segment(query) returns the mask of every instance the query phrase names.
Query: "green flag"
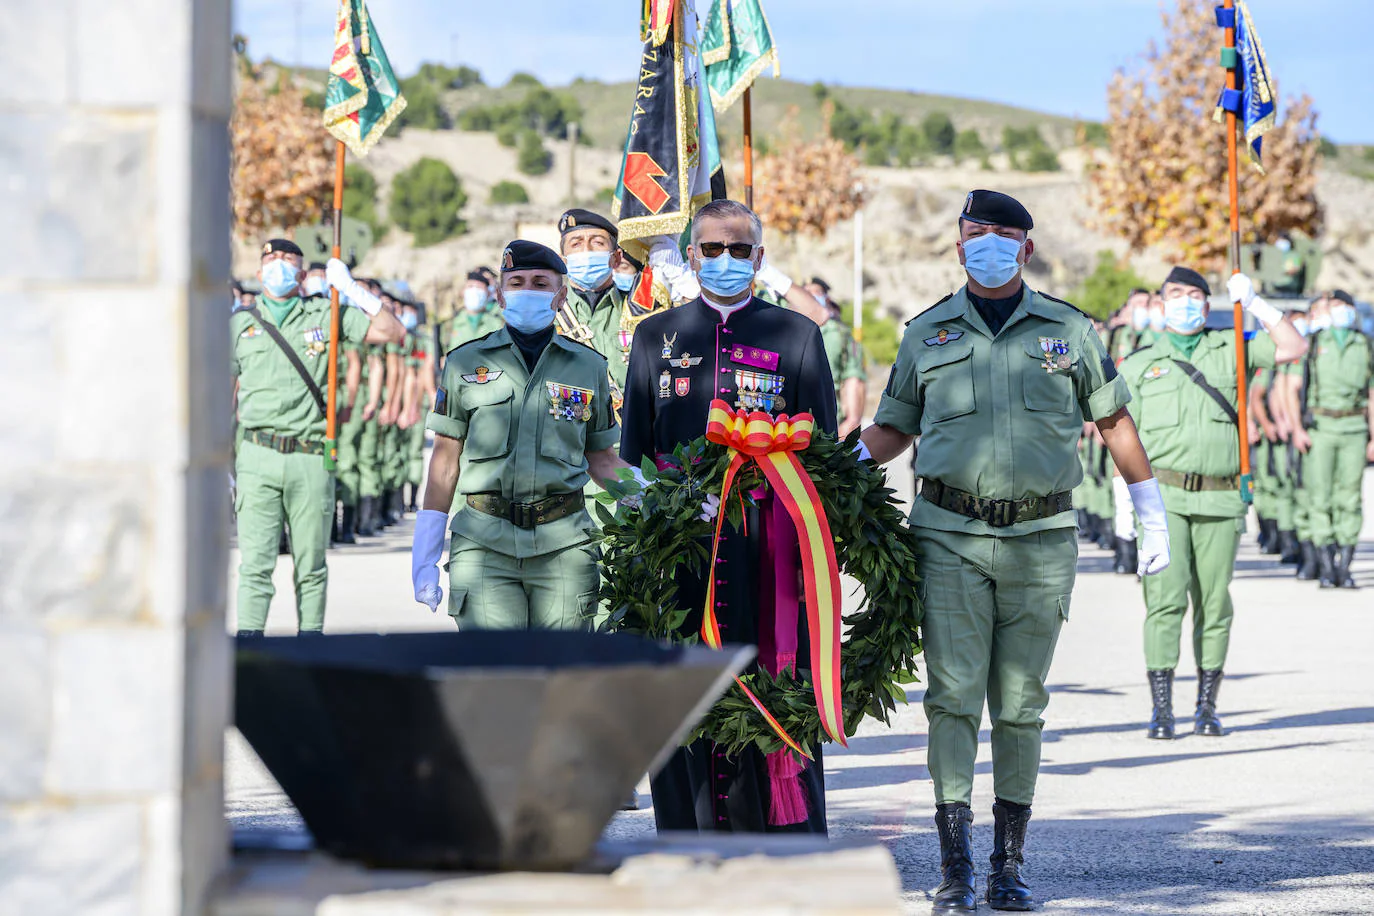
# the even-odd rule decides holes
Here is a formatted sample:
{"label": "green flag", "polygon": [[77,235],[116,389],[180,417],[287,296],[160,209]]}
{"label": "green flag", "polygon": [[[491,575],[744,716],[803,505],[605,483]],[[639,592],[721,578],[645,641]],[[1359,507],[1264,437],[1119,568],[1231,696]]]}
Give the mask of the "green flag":
{"label": "green flag", "polygon": [[326,93],[323,122],[326,129],[358,156],[364,156],[377,142],[391,123],[407,106],[376,31],[372,24],[363,0],[341,0],[337,22],[335,46]]}
{"label": "green flag", "polygon": [[775,78],[779,76],[780,68],[770,28],[760,0],[713,0],[702,35],[701,54],[714,107],[717,112],[723,112],[742,96],[764,70],[771,66]]}

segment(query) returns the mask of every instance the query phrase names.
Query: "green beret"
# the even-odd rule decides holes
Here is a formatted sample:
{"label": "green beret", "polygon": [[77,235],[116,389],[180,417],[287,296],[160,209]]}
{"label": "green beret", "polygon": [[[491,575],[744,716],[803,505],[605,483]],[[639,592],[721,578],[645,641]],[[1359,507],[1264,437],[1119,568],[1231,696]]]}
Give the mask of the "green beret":
{"label": "green beret", "polygon": [[303,250],[294,242],[288,239],[276,238],[267,241],[263,246],[261,250],[261,255],[264,256],[275,253],[280,252],[291,254],[296,256],[303,257]]}
{"label": "green beret", "polygon": [[566,275],[567,269],[564,261],[558,254],[548,247],[532,241],[517,239],[507,245],[502,256],[501,267],[502,273],[524,270],[549,270],[561,275]]}
{"label": "green beret", "polygon": [[561,217],[558,226],[561,237],[576,229],[585,228],[599,228],[608,232],[613,241],[618,239],[618,229],[611,221],[591,211],[577,208],[567,210]]}
{"label": "green beret", "polygon": [[1030,231],[1033,227],[1032,216],[1021,203],[1010,196],[1000,192],[979,189],[971,191],[968,195],[960,219],[986,225],[998,225]]}
{"label": "green beret", "polygon": [[1211,289],[1206,279],[1199,273],[1189,268],[1177,266],[1171,270],[1164,283],[1177,283],[1194,287],[1199,289],[1207,296],[1211,296]]}

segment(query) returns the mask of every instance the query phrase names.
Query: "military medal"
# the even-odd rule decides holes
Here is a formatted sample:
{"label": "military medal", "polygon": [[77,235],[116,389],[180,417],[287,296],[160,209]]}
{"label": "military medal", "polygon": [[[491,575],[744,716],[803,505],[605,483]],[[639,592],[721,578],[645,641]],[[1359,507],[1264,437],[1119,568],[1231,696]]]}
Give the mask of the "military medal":
{"label": "military medal", "polygon": [[1066,342],[1060,338],[1039,337],[1039,346],[1045,355],[1045,361],[1041,364],[1048,374],[1058,369],[1068,369],[1071,363]]}
{"label": "military medal", "polygon": [[694,357],[688,353],[684,353],[682,357],[673,359],[673,362],[680,368],[686,369],[701,364],[703,357],[698,356]]}
{"label": "military medal", "polygon": [[665,332],[663,336],[663,345],[661,353],[663,359],[672,359],[672,349],[677,339],[678,335],[676,332],[670,339]]}
{"label": "military medal", "polygon": [[593,393],[589,390],[551,381],[546,383],[550,405],[549,414],[558,420],[577,420],[588,421],[591,416],[591,404]]}
{"label": "military medal", "polygon": [[619,343],[622,351],[622,356],[625,362],[628,362],[632,341],[633,332],[624,330],[620,330],[618,334]]}
{"label": "military medal", "polygon": [[672,380],[671,373],[665,369],[661,374],[659,378],[659,398],[666,399],[671,397],[670,389],[672,385]]}

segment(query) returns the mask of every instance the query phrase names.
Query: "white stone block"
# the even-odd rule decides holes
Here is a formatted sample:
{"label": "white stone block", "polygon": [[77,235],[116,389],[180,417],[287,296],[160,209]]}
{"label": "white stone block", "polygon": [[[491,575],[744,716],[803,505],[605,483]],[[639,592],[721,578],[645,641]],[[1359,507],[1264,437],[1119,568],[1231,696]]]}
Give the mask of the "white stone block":
{"label": "white stone block", "polygon": [[29,807],[21,810],[0,811],[0,911],[26,916],[143,916],[139,901],[144,824],[141,806],[127,803],[56,808]]}
{"label": "white stone block", "polygon": [[[43,393],[56,391],[59,377],[58,342],[51,309],[41,299],[14,293],[0,293],[0,313],[6,316],[6,332],[0,335],[0,389],[9,392],[28,390]],[[0,467],[17,473],[23,468],[46,464],[55,458],[56,436],[51,414],[54,404],[51,398],[42,394],[32,397],[3,397],[0,402]],[[4,185],[5,177],[0,175],[0,185]]]}
{"label": "white stone block", "polygon": [[193,3],[181,0],[71,0],[74,13],[70,40],[74,54],[76,96],[82,104],[127,108],[190,101],[190,23]]}
{"label": "white stone block", "polygon": [[60,105],[67,100],[71,87],[71,45],[70,41],[71,13],[67,0],[43,3],[5,2],[3,12],[4,27],[0,29],[0,103]]}
{"label": "white stone block", "polygon": [[20,477],[0,477],[0,595],[0,620],[129,620],[135,616],[147,601],[146,570],[148,552],[141,505],[144,487],[142,478],[117,473],[95,477],[54,474],[47,470]]}
{"label": "white stone block", "polygon": [[175,791],[181,781],[184,648],[180,632],[172,629],[95,627],[55,635],[53,736],[45,784],[50,793],[74,797]]}
{"label": "white stone block", "polygon": [[51,706],[48,643],[41,630],[10,626],[0,629],[0,697],[4,698],[0,705],[0,801],[10,802],[34,800],[41,796],[44,764],[46,756]]}

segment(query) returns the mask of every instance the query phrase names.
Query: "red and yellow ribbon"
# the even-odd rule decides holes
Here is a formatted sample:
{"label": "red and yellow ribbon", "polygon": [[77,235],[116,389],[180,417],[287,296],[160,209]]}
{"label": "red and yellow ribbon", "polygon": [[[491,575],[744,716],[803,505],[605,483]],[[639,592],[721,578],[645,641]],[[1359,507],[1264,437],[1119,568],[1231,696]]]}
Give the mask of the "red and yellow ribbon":
{"label": "red and yellow ribbon", "polygon": [[[841,614],[839,571],[832,535],[816,487],[795,454],[810,445],[814,422],[810,413],[774,418],[766,412],[733,411],[725,401],[713,400],[708,418],[707,440],[729,447],[733,454],[722,483],[721,510],[718,514],[701,636],[709,647],[720,648],[721,638],[715,611],[715,568],[727,497],[738,471],[750,460],[757,462],[778,499],[782,501],[796,527],[801,554],[814,691],[823,729],[834,741],[847,746],[844,732],[840,674]],[[737,683],[788,747],[808,758],[812,756],[786,732],[752,692],[737,678]]]}

